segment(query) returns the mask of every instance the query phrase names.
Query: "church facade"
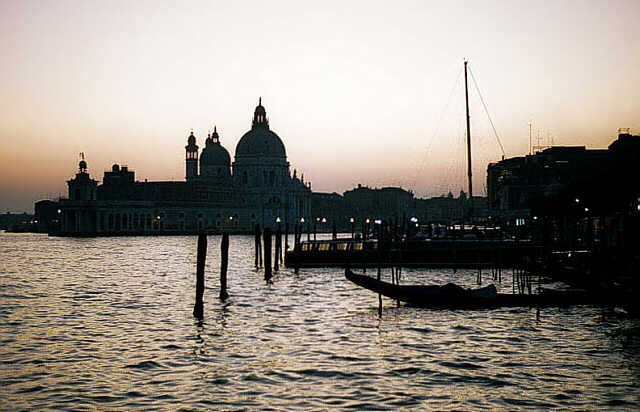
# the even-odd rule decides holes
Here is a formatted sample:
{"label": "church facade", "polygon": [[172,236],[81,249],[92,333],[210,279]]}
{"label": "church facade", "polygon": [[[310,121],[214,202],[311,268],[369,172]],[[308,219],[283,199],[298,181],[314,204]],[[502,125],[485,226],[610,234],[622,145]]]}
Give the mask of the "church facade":
{"label": "church facade", "polygon": [[68,181],[68,199],[60,199],[58,207],[59,222],[55,234],[67,236],[136,235],[168,234],[217,233],[225,231],[235,233],[251,233],[256,224],[266,228],[310,218],[311,209],[311,184],[298,177],[296,171],[291,172],[284,144],[278,135],[271,130],[261,99],[254,112],[251,128],[237,143],[233,164],[230,154],[222,145],[216,128],[207,138],[201,153],[193,132],[188,136],[185,148],[185,181],[140,182],[135,180],[135,172],[117,164],[104,174],[102,184],[90,177],[85,160],[80,160],[78,173]]}

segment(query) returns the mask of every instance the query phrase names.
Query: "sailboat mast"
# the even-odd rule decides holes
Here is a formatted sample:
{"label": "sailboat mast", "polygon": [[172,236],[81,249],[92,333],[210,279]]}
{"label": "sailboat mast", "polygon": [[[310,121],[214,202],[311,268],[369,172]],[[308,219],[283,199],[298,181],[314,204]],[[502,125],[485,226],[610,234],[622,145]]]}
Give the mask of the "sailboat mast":
{"label": "sailboat mast", "polygon": [[468,180],[469,212],[469,216],[473,224],[473,205],[472,198],[473,194],[472,189],[472,173],[471,150],[470,120],[469,109],[468,89],[467,76],[467,62],[465,59],[464,64],[465,86],[466,117],[467,144],[467,148],[468,172]]}

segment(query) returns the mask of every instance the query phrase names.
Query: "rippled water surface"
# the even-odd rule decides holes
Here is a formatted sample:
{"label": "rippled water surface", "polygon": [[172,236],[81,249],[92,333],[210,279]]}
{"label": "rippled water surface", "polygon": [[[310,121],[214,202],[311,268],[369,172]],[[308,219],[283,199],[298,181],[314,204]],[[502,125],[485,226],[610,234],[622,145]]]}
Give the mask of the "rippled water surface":
{"label": "rippled water surface", "polygon": [[[385,410],[412,409],[506,410],[529,409],[640,409],[640,342],[625,332],[640,325],[615,308],[581,307],[543,309],[537,318],[535,309],[515,308],[493,310],[455,311],[399,307],[385,299],[382,319],[377,316],[377,296],[348,282],[339,269],[280,270],[269,285],[253,266],[252,237],[231,237],[228,301],[218,300],[219,236],[209,236],[204,321],[199,324],[192,316],[195,285],[195,237],[140,237],[85,239],[53,238],[42,235],[0,233],[0,408],[4,410],[51,408],[56,409],[248,409],[252,410],[329,409]],[[475,272],[403,270],[403,282],[475,284]],[[498,286],[502,291],[512,291],[509,274]]]}

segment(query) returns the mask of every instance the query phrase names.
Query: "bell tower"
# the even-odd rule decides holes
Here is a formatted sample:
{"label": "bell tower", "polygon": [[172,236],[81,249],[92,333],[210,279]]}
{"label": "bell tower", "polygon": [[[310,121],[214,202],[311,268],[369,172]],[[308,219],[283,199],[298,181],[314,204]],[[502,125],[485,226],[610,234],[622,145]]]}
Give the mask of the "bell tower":
{"label": "bell tower", "polygon": [[198,147],[196,144],[196,139],[192,130],[188,138],[188,143],[185,147],[186,153],[186,180],[188,181],[198,176]]}
{"label": "bell tower", "polygon": [[78,174],[77,172],[74,178],[67,181],[68,187],[68,198],[71,200],[84,201],[93,200],[97,200],[97,180],[91,179],[87,169],[87,163],[84,157],[84,153],[80,153],[80,159],[78,166]]}

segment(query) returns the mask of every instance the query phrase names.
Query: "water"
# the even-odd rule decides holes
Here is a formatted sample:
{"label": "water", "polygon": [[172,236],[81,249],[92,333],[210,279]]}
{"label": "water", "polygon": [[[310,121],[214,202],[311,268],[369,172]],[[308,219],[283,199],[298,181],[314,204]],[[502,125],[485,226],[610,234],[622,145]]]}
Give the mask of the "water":
{"label": "water", "polygon": [[[306,269],[297,274],[283,268],[268,286],[253,265],[252,237],[231,236],[228,302],[218,300],[219,236],[209,236],[204,322],[199,323],[191,316],[194,298],[196,241],[194,237],[140,237],[85,239],[51,238],[40,234],[1,234],[0,242],[0,410],[64,409],[135,410],[161,409],[320,410],[332,409],[381,410],[415,409],[502,410],[532,409],[640,409],[640,346],[638,335],[629,337],[623,332],[640,325],[614,308],[579,307],[543,309],[538,320],[535,309],[523,308],[465,311],[436,310],[399,307],[385,299],[382,320],[377,317],[377,296],[346,281],[338,269]],[[475,284],[475,272],[404,270],[404,282]],[[498,288],[511,291],[510,274]]]}

